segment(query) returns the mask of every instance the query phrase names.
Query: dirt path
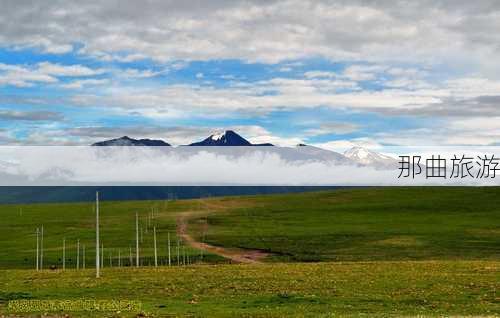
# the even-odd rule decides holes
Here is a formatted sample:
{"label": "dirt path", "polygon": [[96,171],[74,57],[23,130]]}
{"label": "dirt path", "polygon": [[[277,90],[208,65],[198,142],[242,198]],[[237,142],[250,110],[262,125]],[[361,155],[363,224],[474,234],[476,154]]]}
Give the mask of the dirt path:
{"label": "dirt path", "polygon": [[262,259],[270,254],[258,250],[236,249],[231,248],[231,249],[212,245],[195,240],[188,232],[188,224],[190,219],[207,215],[214,212],[211,210],[204,211],[189,211],[180,213],[177,218],[177,235],[193,248],[200,249],[210,253],[216,254],[237,263],[261,263]]}

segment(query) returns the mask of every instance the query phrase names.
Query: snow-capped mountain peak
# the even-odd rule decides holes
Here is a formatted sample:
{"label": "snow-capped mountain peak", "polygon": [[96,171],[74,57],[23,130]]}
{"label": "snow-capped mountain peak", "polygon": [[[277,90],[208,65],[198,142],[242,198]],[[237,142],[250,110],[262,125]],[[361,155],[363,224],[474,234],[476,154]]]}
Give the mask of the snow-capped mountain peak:
{"label": "snow-capped mountain peak", "polygon": [[350,149],[345,152],[344,155],[351,158],[355,158],[357,159],[364,160],[368,159],[373,156],[378,156],[379,154],[369,150],[362,147],[357,146]]}
{"label": "snow-capped mountain peak", "polygon": [[210,139],[216,141],[220,140],[224,138],[226,134],[226,132],[219,132],[214,134],[209,137]]}
{"label": "snow-capped mountain peak", "polygon": [[390,166],[391,166],[398,161],[389,156],[362,147],[356,146],[344,152],[344,156],[360,164],[365,165]]}
{"label": "snow-capped mountain peak", "polygon": [[226,131],[213,134],[204,140],[199,142],[193,143],[189,146],[252,146],[252,144],[244,138],[239,135],[235,132],[231,130],[226,130]]}

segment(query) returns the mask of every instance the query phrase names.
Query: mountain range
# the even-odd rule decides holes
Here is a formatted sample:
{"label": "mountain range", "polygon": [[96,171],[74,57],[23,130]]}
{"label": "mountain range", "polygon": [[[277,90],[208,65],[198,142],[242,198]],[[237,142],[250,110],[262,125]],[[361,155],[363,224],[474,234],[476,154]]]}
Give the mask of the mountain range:
{"label": "mountain range", "polygon": [[[189,144],[188,146],[274,146],[269,143],[257,144],[253,144],[232,130],[228,130],[221,133],[211,135],[207,138],[201,141]],[[92,146],[171,146],[170,144],[162,140],[140,139],[134,139],[127,136],[124,136],[119,138],[102,141],[92,144]]]}
{"label": "mountain range", "polygon": [[[291,148],[287,152],[284,147],[281,155],[296,158],[305,158],[331,162],[335,162],[339,164],[356,164],[364,166],[372,166],[378,168],[390,168],[397,167],[397,160],[389,156],[361,147],[354,147],[342,153],[337,152],[303,144],[299,144],[296,148]],[[205,146],[203,147],[217,146],[221,147],[228,146],[240,146],[244,147],[261,146],[273,147],[272,143],[253,144],[232,130],[228,130],[221,133],[211,135],[204,140],[187,145],[188,147]],[[123,137],[94,143],[92,146],[172,146],[163,140],[145,139],[134,139],[124,135]],[[246,152],[238,152],[240,155]]]}

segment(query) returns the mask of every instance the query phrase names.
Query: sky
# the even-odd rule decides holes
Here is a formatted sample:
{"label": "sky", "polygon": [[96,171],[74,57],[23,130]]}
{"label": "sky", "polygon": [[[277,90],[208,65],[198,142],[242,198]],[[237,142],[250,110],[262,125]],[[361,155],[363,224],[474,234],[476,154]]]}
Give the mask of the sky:
{"label": "sky", "polygon": [[329,149],[356,146],[375,148],[400,145],[411,146],[498,145],[500,136],[500,3],[496,1],[435,0],[405,1],[318,1],[314,0],[286,1],[110,1],[40,1],[0,0],[0,145],[87,145],[97,141],[124,136],[162,139],[174,145],[181,145],[200,140],[219,130],[232,129],[254,143],[270,142],[276,145],[289,146],[304,143]]}

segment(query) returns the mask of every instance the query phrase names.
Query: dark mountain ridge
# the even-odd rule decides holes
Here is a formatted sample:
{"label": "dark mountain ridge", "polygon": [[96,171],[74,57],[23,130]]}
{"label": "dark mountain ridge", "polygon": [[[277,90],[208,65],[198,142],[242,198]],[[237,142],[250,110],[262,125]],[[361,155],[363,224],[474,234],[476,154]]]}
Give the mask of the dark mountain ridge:
{"label": "dark mountain ridge", "polygon": [[127,136],[125,136],[118,138],[94,143],[92,146],[171,146],[171,145],[162,140],[146,139],[134,139]]}
{"label": "dark mountain ridge", "polygon": [[199,142],[192,143],[188,146],[273,146],[272,144],[268,143],[257,144],[253,144],[235,132],[231,130],[227,130],[222,133],[218,134],[212,134],[207,138]]}

